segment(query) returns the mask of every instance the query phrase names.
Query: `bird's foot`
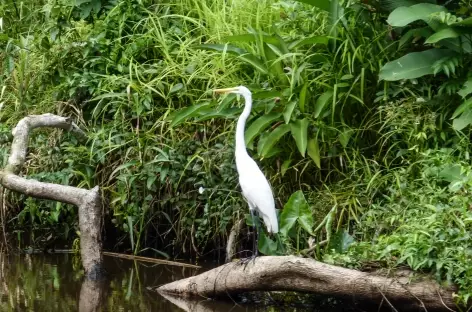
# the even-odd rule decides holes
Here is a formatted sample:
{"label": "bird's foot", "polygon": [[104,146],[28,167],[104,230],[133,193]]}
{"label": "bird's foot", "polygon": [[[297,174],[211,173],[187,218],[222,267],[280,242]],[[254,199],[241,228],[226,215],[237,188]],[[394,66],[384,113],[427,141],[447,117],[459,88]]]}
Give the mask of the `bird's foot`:
{"label": "bird's foot", "polygon": [[245,269],[247,265],[248,265],[252,260],[254,265],[255,261],[255,260],[258,256],[257,254],[253,254],[252,256],[245,258],[243,258],[239,260],[239,264],[244,265],[244,267]]}

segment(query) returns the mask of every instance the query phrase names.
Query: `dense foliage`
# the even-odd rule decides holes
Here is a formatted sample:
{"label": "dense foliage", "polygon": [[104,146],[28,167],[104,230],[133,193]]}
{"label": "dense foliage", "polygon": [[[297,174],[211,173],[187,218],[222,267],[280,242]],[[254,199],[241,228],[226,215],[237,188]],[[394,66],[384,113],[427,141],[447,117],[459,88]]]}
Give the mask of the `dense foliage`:
{"label": "dense foliage", "polygon": [[[390,268],[405,264],[416,270],[431,272],[439,279],[460,285],[459,300],[467,301],[472,292],[470,188],[472,184],[469,130],[472,119],[472,14],[470,1],[404,1],[250,0],[167,0],[44,0],[25,3],[9,0],[0,4],[0,108],[2,156],[4,164],[9,150],[10,130],[23,115],[49,112],[73,117],[88,133],[90,139],[84,147],[67,134],[56,131],[38,131],[32,136],[28,164],[23,174],[45,181],[89,187],[99,184],[104,191],[107,243],[112,248],[169,256],[200,255],[223,248],[232,225],[247,217],[247,208],[239,191],[233,153],[235,120],[242,109],[241,101],[233,96],[217,98],[210,91],[215,88],[246,85],[253,91],[255,103],[246,131],[246,142],[252,156],[258,160],[274,188],[282,233],[274,238],[262,235],[259,248],[265,254],[300,253],[329,262],[358,267],[373,260]],[[2,221],[21,236],[35,228],[54,236],[42,235],[37,240],[76,238],[76,207],[31,199],[21,195],[7,193],[9,215]]]}

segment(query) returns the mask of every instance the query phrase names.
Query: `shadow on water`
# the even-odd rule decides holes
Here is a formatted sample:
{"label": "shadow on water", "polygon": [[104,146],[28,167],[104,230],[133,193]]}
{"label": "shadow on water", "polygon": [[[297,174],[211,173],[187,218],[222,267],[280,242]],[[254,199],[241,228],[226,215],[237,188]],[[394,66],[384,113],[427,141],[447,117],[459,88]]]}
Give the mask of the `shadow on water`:
{"label": "shadow on water", "polygon": [[[305,311],[299,308],[295,309],[239,305],[232,302],[203,300],[195,301],[187,301],[180,298],[168,297],[162,297],[153,290],[156,286],[196,274],[197,270],[189,268],[156,264],[149,264],[105,256],[105,267],[110,274],[106,280],[101,282],[84,281],[80,268],[80,260],[70,254],[7,255],[0,253],[0,311],[78,311],[82,312],[103,311],[170,311],[217,312],[230,311],[237,312],[244,311],[248,312],[261,311]],[[328,311],[324,309],[311,309],[307,311]]]}

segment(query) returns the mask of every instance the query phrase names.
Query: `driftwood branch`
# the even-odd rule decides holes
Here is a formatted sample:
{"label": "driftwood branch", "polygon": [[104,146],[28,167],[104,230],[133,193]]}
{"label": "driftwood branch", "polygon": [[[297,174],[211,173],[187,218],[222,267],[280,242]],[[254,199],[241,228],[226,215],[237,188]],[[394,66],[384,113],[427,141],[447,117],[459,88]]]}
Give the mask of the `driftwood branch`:
{"label": "driftwood branch", "polygon": [[42,182],[32,179],[28,179],[18,176],[26,160],[30,132],[34,129],[42,127],[49,127],[67,130],[77,136],[79,140],[85,139],[87,135],[69,118],[63,117],[51,114],[45,114],[41,115],[33,115],[23,118],[12,131],[13,139],[11,151],[7,166],[0,174],[0,183],[6,188],[36,198],[53,200],[78,206],[79,224],[81,236],[81,253],[82,263],[87,277],[94,278],[101,276],[102,255],[101,232],[101,199],[98,186],[88,190],[80,188],[56,184]]}
{"label": "driftwood branch", "polygon": [[5,171],[11,173],[19,173],[26,159],[28,145],[29,133],[36,128],[45,127],[49,127],[58,128],[70,131],[72,133],[82,140],[86,137],[85,133],[69,118],[50,114],[44,114],[42,115],[30,115],[20,120],[17,125],[12,131],[13,139],[11,153]]}
{"label": "driftwood branch", "polygon": [[226,262],[230,262],[232,258],[236,252],[236,248],[237,238],[241,229],[244,224],[244,219],[241,219],[236,222],[233,226],[230,232],[230,234],[227,241],[226,254]]}
{"label": "driftwood branch", "polygon": [[407,278],[391,278],[325,264],[311,259],[292,256],[277,257],[273,256],[267,256],[257,258],[246,265],[239,262],[231,262],[201,274],[160,286],[157,291],[162,294],[187,297],[199,297],[212,298],[253,291],[294,291],[333,296],[352,298],[358,300],[367,300],[373,302],[384,302],[386,298],[398,311],[415,310],[424,306],[428,311],[439,310],[456,309],[452,295],[453,289],[443,289],[433,282],[425,279],[411,281]]}

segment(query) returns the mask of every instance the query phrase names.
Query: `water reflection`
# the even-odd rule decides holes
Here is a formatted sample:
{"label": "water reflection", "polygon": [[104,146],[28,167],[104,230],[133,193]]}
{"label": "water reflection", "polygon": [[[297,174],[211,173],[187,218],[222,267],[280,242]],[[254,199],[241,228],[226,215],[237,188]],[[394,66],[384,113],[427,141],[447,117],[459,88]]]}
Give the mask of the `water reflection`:
{"label": "water reflection", "polygon": [[49,311],[74,311],[87,312],[110,311],[126,311],[207,312],[219,312],[292,311],[337,311],[360,311],[349,305],[343,304],[334,309],[328,297],[328,305],[317,302],[309,308],[269,307],[257,307],[246,305],[238,305],[230,301],[226,302],[221,301],[203,300],[190,301],[175,297],[159,295],[153,288],[166,283],[197,274],[198,270],[191,268],[137,262],[105,256],[105,268],[109,272],[109,276],[106,280],[98,282],[90,281],[84,281],[80,268],[80,260],[71,254],[35,255],[7,255],[0,253],[0,311],[33,311],[38,312]]}
{"label": "water reflection", "polygon": [[44,255],[8,255],[0,254],[0,311],[78,311],[82,312],[109,311],[233,311],[255,311],[254,309],[238,306],[231,303],[225,303],[205,301],[198,303],[187,303],[187,306],[180,301],[167,300],[148,288],[156,286],[196,274],[196,269],[153,264],[152,265],[120,259],[105,257],[105,266],[110,275],[108,279],[102,282],[84,281],[80,270],[80,261],[70,254]]}

